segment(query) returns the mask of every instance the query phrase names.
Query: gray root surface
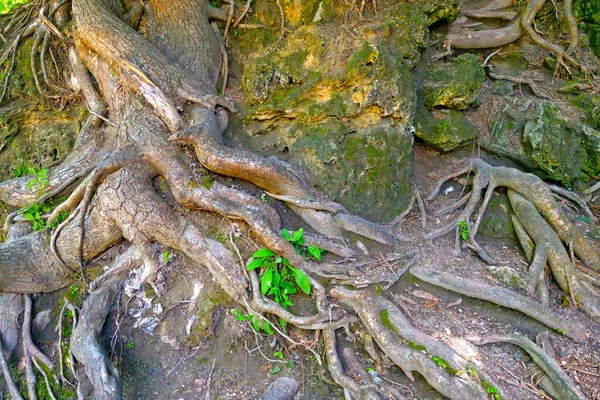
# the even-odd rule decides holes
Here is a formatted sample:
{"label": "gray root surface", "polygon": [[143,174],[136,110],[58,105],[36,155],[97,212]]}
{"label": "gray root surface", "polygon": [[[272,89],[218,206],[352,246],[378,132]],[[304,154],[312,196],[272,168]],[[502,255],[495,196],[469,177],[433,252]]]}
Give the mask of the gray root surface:
{"label": "gray root surface", "polygon": [[539,365],[554,384],[554,388],[561,399],[578,400],[582,400],[586,398],[579,389],[554,359],[542,348],[524,336],[519,334],[514,333],[506,335],[496,335],[490,336],[480,339],[472,339],[471,342],[477,345],[484,345],[490,343],[505,342],[517,345],[525,350],[532,358],[537,365]]}
{"label": "gray root surface", "polygon": [[409,272],[414,276],[425,282],[471,297],[484,300],[509,308],[519,311],[555,330],[563,332],[566,336],[579,343],[584,343],[586,340],[587,329],[582,325],[564,319],[547,308],[531,299],[508,289],[503,288],[468,279],[456,277],[450,274],[436,270],[422,267],[413,267]]}

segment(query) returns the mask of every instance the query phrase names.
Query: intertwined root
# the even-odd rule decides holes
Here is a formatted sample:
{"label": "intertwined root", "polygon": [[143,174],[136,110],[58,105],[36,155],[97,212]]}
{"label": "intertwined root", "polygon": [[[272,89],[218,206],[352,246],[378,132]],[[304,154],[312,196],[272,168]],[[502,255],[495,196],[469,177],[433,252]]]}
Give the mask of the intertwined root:
{"label": "intertwined root", "polygon": [[[429,201],[436,197],[445,181],[467,173],[474,172],[472,189],[465,207],[454,221],[426,235],[431,240],[455,229],[458,233],[461,222],[466,223],[469,231],[469,244],[486,262],[494,262],[476,241],[475,236],[495,188],[502,186],[508,188],[509,198],[518,222],[516,226],[519,237],[531,261],[530,272],[529,293],[537,292],[543,298],[547,289],[543,288],[542,273],[547,262],[561,289],[571,296],[575,304],[596,319],[600,319],[600,303],[590,288],[588,282],[581,282],[588,275],[576,270],[574,257],[569,257],[569,251],[576,256],[591,270],[600,271],[600,255],[597,249],[567,217],[560,205],[555,199],[550,188],[537,176],[525,173],[513,168],[493,167],[479,159],[473,159],[468,166],[457,173],[442,179],[430,195]],[[478,214],[473,222],[471,218],[479,206]],[[487,190],[480,205],[483,190]],[[448,210],[456,209],[450,206]]]}
{"label": "intertwined root", "polygon": [[514,42],[526,34],[539,46],[552,52],[557,57],[556,71],[564,70],[570,73],[569,66],[579,68],[580,64],[572,55],[578,47],[578,38],[577,25],[572,13],[572,0],[564,0],[564,13],[569,29],[569,46],[567,50],[541,37],[534,28],[534,21],[537,14],[545,4],[547,0],[526,0],[519,10],[515,10],[514,1],[497,0],[491,1],[488,5],[478,9],[462,11],[468,17],[479,19],[502,19],[511,21],[507,26],[489,30],[467,31],[449,34],[446,39],[447,51],[435,57],[439,58],[452,54],[451,47],[467,49],[500,47]]}

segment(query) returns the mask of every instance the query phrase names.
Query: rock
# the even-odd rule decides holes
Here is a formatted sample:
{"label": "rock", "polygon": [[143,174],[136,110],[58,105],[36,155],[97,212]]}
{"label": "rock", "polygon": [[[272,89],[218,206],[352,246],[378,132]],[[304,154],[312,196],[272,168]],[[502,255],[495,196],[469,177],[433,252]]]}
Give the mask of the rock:
{"label": "rock", "polygon": [[424,10],[427,16],[427,21],[429,26],[444,20],[448,22],[454,21],[460,12],[461,4],[461,0],[427,0],[421,2]]}
{"label": "rock", "polygon": [[286,377],[279,377],[269,385],[267,389],[260,398],[262,400],[292,400],[299,388],[298,383],[294,379]]}
{"label": "rock", "polygon": [[425,106],[431,109],[437,106],[442,106],[459,110],[467,109],[476,99],[479,93],[480,88],[484,81],[484,71],[475,55],[471,54],[464,54],[447,63],[431,63],[426,70],[424,75],[423,94]]}
{"label": "rock", "polygon": [[[243,46],[253,46],[254,56],[245,66],[242,82],[249,104],[240,114],[234,116],[231,122],[235,143],[267,156],[274,156],[305,169],[313,185],[332,199],[343,204],[352,212],[377,221],[388,220],[403,210],[410,199],[411,152],[413,139],[410,130],[416,105],[416,86],[409,68],[420,56],[420,46],[426,44],[427,27],[425,14],[406,4],[398,4],[380,11],[387,16],[377,23],[366,23],[360,28],[358,41],[333,41],[329,38],[346,34],[340,24],[317,24],[299,27],[288,33],[285,41],[265,45],[256,41],[243,42]],[[405,35],[402,46],[397,43],[400,34]]]}
{"label": "rock", "polygon": [[421,108],[415,116],[414,124],[415,130],[414,134],[428,144],[436,149],[443,151],[451,151],[475,138],[479,135],[479,130],[465,117],[458,111],[449,109],[439,110],[432,112],[425,108]]}
{"label": "rock", "polygon": [[512,159],[544,178],[558,182],[570,187],[578,181],[586,181],[600,172],[600,160],[598,154],[600,147],[600,134],[592,128],[576,124],[565,117],[561,110],[554,102],[542,100],[538,101],[517,99],[511,98],[501,103],[490,116],[489,138],[480,138],[479,143],[487,150]]}
{"label": "rock", "polygon": [[486,272],[493,276],[497,281],[505,286],[517,289],[522,289],[526,286],[527,282],[525,278],[516,270],[513,268],[505,266],[486,266]]}
{"label": "rock", "polygon": [[491,88],[491,92],[497,95],[502,96],[512,96],[514,93],[513,87],[513,83],[510,82],[505,80],[498,80],[493,83],[493,84]]}

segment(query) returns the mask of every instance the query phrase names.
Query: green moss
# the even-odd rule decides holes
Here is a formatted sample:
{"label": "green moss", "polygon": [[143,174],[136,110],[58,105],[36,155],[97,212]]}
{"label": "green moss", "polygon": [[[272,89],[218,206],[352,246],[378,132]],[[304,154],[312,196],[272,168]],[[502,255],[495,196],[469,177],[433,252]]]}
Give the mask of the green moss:
{"label": "green moss", "polygon": [[427,351],[427,348],[423,345],[416,344],[415,342],[409,341],[408,340],[407,345],[410,347],[416,350],[423,351]]}
{"label": "green moss", "polygon": [[445,64],[430,64],[425,72],[423,90],[424,102],[425,106],[431,109],[437,106],[442,106],[462,110],[468,108],[476,99],[479,93],[479,90],[484,81],[485,74],[476,56],[472,54],[464,54]]}
{"label": "green moss", "polygon": [[380,318],[382,323],[384,327],[396,333],[399,333],[398,330],[395,325],[391,322],[389,318],[389,314],[388,310],[385,309],[380,312]]}
{"label": "green moss", "polygon": [[206,176],[203,178],[202,187],[209,189],[213,186],[214,182],[214,181],[210,176]]}

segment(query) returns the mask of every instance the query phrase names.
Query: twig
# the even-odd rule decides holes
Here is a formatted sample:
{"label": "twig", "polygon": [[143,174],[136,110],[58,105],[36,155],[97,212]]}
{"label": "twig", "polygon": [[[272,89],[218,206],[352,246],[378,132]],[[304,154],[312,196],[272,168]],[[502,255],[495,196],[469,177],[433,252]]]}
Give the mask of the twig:
{"label": "twig", "polygon": [[[168,379],[171,374],[184,362],[188,360],[190,358],[195,356],[203,347],[206,342],[207,341],[203,341],[200,345],[194,348],[193,349],[192,353],[185,357],[180,359],[176,364],[165,376],[164,380]],[[214,362],[213,364],[213,369],[214,367]]]}
{"label": "twig", "polygon": [[233,25],[233,28],[237,28],[250,9],[250,8],[252,1],[253,0],[247,0],[246,6],[241,14],[237,19]]}
{"label": "twig", "polygon": [[210,391],[211,393],[211,386],[214,372],[216,365],[216,358],[214,358],[212,366],[207,382],[207,391],[204,397],[205,400],[211,400]]}

